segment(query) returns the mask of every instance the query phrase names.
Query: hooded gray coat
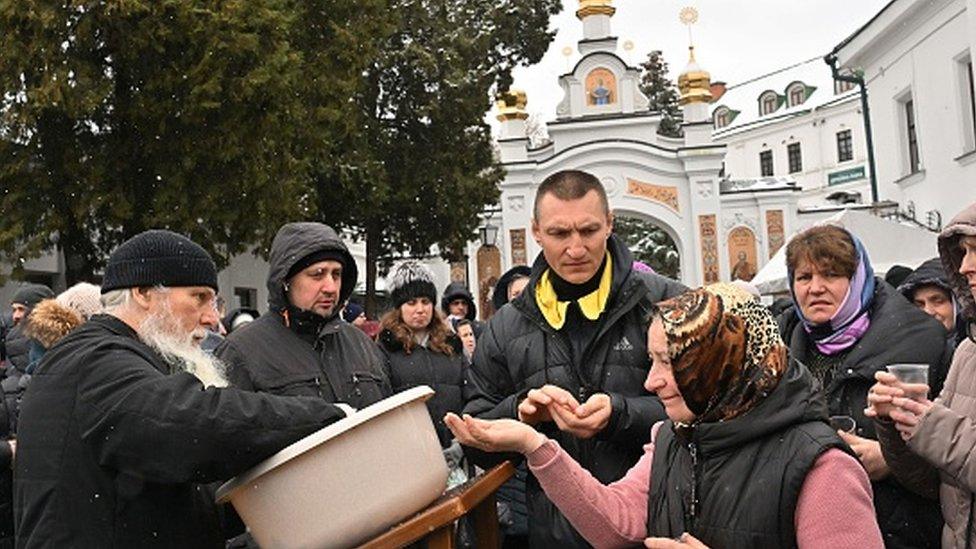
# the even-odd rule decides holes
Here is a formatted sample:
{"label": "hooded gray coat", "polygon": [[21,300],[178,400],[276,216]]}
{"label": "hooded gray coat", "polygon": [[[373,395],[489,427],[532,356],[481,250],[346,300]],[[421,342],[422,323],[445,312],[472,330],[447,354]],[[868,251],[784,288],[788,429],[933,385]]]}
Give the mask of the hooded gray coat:
{"label": "hooded gray coat", "polygon": [[345,245],[333,229],[324,224],[303,222],[286,224],[278,232],[272,244],[267,285],[269,293],[269,312],[228,335],[214,353],[227,365],[228,380],[235,386],[247,390],[284,395],[317,396],[329,402],[343,402],[359,409],[383,399],[391,394],[390,384],[383,368],[383,358],[377,346],[359,329],[343,320],[336,314],[322,323],[311,344],[289,328],[283,315],[288,303],[285,293],[285,277],[293,265],[310,254],[324,250],[339,252],[345,259],[338,303],[344,303],[354,289],[358,274],[355,262]]}
{"label": "hooded gray coat", "polygon": [[959,272],[963,256],[960,246],[962,236],[976,236],[976,204],[972,204],[954,218],[938,237],[940,256],[950,284],[961,307],[970,334],[956,349],[944,387],[932,407],[922,418],[913,437],[905,444],[891,421],[876,421],[878,435],[886,461],[901,483],[920,493],[934,497],[938,494],[945,523],[942,534],[942,547],[946,549],[970,547],[976,539],[973,502],[976,491],[976,460],[974,456],[976,445],[976,376],[976,343],[973,339],[973,323],[976,319],[976,300],[965,276]]}

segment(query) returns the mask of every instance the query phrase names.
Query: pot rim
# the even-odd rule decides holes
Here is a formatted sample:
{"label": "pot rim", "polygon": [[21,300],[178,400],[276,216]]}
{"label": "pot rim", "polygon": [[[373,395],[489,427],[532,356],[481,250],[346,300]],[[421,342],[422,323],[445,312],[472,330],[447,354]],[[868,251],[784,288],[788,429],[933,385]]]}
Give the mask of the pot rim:
{"label": "pot rim", "polygon": [[403,391],[360,410],[345,418],[329,425],[293,443],[241,474],[224,483],[216,492],[215,499],[218,504],[226,503],[236,490],[251,483],[259,477],[271,471],[316,447],[364,423],[402,406],[418,400],[423,402],[434,396],[434,390],[428,386],[422,385]]}

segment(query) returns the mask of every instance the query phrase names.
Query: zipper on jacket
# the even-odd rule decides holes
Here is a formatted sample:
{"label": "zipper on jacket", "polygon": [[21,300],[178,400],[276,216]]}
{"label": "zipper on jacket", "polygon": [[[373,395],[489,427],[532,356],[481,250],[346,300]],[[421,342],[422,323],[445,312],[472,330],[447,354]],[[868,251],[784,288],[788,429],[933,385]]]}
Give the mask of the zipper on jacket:
{"label": "zipper on jacket", "polygon": [[698,445],[693,439],[688,445],[688,449],[691,457],[692,463],[690,497],[689,507],[686,519],[686,530],[690,533],[694,534],[697,515],[699,511],[699,487],[700,465]]}

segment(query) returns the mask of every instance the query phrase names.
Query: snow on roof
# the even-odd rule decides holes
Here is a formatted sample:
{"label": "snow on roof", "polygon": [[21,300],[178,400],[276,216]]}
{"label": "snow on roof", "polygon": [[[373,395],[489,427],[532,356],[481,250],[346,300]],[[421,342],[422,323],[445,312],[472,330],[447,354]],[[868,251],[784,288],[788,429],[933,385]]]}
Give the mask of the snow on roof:
{"label": "snow on roof", "polygon": [[798,189],[796,181],[791,177],[765,177],[761,178],[752,178],[746,179],[724,180],[720,181],[720,194],[726,194],[740,192],[758,192],[778,190],[791,190]]}
{"label": "snow on roof", "polygon": [[[830,67],[824,62],[822,56],[818,56],[743,82],[729,86],[724,94],[711,108],[712,113],[723,106],[738,112],[730,124],[714,132],[713,136],[718,139],[743,131],[775,123],[808,112],[813,109],[857,97],[860,91],[856,88],[834,95],[834,83]],[[785,99],[777,109],[769,114],[761,116],[759,112],[759,98],[765,91],[773,91]],[[789,107],[787,90],[794,82],[801,82],[808,88],[814,88],[803,103]]]}

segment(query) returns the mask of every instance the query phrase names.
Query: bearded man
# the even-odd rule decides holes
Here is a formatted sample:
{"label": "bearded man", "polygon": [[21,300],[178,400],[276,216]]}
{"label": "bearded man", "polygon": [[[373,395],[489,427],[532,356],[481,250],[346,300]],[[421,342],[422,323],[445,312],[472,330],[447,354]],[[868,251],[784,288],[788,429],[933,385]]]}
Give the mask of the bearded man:
{"label": "bearded man", "polygon": [[97,315],[53,346],[37,367],[22,405],[15,465],[14,503],[17,547],[223,547],[224,543],[212,497],[203,485],[233,477],[291,443],[347,415],[344,409],[316,398],[284,397],[228,389],[219,363],[198,348],[208,329],[218,321],[214,302],[218,276],[212,259],[202,248],[183,236],[168,231],[145,231],[121,245],[109,258],[102,287],[104,314]]}

